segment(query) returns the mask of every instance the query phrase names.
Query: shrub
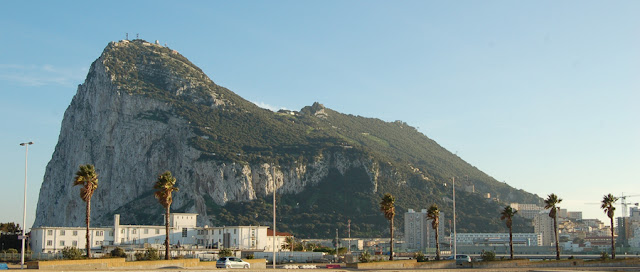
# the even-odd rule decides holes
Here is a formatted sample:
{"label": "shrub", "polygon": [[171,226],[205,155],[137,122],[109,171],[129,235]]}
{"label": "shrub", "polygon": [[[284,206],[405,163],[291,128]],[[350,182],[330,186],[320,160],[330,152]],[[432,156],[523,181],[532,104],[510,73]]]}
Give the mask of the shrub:
{"label": "shrub", "polygon": [[601,252],[600,256],[600,260],[608,260],[610,258],[608,253],[606,252]]}
{"label": "shrub", "polygon": [[14,248],[10,248],[6,250],[5,249],[5,253],[14,254],[18,253],[18,250]]}
{"label": "shrub", "polygon": [[158,253],[158,250],[154,248],[148,248],[144,254],[145,261],[146,260],[160,260],[160,257]]}
{"label": "shrub", "polygon": [[111,251],[110,254],[113,257],[121,257],[126,258],[127,256],[125,252],[122,248],[118,247],[117,247]]}
{"label": "shrub", "polygon": [[66,248],[62,249],[62,255],[64,259],[73,260],[81,259],[82,257],[82,252],[78,249],[75,247],[64,247]]}
{"label": "shrub", "polygon": [[495,259],[495,252],[491,251],[483,251],[481,254],[483,261],[494,261]]}
{"label": "shrub", "polygon": [[417,252],[414,254],[414,258],[418,261],[416,262],[424,262],[428,261],[428,258],[421,252]]}
{"label": "shrub", "polygon": [[221,249],[218,254],[220,256],[218,257],[223,257],[232,256],[233,254],[231,250],[227,248],[223,248],[225,249]]}
{"label": "shrub", "polygon": [[144,253],[140,252],[136,252],[134,255],[136,260],[140,261],[145,260],[145,258]]}
{"label": "shrub", "polygon": [[366,263],[371,262],[371,256],[369,252],[365,251],[364,252],[363,251],[359,257],[359,261],[363,263]]}
{"label": "shrub", "polygon": [[247,254],[246,259],[254,259],[254,255],[252,254],[248,255]]}

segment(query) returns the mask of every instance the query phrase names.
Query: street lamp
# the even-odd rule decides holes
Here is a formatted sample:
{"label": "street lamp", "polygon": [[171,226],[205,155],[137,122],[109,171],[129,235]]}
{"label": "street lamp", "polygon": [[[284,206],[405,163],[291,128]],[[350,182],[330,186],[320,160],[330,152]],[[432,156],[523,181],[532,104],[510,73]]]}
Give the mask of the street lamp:
{"label": "street lamp", "polygon": [[24,143],[20,143],[20,146],[24,146],[26,147],[25,156],[25,172],[24,193],[23,214],[23,220],[21,240],[22,240],[21,262],[21,269],[24,269],[24,262],[25,244],[26,236],[25,238],[26,222],[26,210],[27,182],[27,174],[28,150],[28,146],[33,144],[33,142],[26,142]]}

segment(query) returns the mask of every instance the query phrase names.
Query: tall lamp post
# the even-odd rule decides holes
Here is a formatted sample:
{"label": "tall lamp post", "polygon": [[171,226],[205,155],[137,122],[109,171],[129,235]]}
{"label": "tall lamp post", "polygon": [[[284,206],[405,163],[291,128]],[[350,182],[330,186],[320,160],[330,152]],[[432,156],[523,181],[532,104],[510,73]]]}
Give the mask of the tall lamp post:
{"label": "tall lamp post", "polygon": [[456,207],[455,188],[455,177],[452,178],[453,196],[453,259],[455,259],[457,255],[457,246],[456,227]]}
{"label": "tall lamp post", "polygon": [[24,146],[26,147],[25,156],[25,172],[24,193],[23,214],[22,236],[20,237],[22,241],[21,262],[21,269],[24,269],[24,260],[25,248],[25,244],[26,236],[25,238],[26,222],[26,210],[27,182],[27,178],[28,146],[33,144],[33,142],[26,142],[24,143],[20,143],[20,146]]}

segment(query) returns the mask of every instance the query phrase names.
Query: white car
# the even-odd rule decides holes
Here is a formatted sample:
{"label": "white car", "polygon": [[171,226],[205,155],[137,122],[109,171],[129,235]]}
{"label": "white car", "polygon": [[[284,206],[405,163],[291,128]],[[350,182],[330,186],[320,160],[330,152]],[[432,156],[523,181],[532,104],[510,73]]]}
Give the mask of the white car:
{"label": "white car", "polygon": [[220,257],[216,262],[216,268],[240,268],[249,269],[250,267],[250,263],[246,262],[239,258],[233,257]]}

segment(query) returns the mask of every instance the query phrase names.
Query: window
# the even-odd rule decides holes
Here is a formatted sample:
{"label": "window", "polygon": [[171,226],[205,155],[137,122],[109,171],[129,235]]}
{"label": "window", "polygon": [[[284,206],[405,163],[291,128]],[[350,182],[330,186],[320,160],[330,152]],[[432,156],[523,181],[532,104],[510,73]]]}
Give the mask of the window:
{"label": "window", "polygon": [[101,246],[103,243],[103,241],[95,241],[95,245],[97,246]]}
{"label": "window", "polygon": [[53,242],[52,244],[52,240],[47,240],[47,246],[52,246]]}
{"label": "window", "polygon": [[72,246],[77,247],[77,241],[72,241]]}
{"label": "window", "polygon": [[47,230],[47,235],[53,235],[53,230]]}
{"label": "window", "polygon": [[148,243],[148,238],[145,238],[144,241],[144,243]]}
{"label": "window", "polygon": [[73,236],[77,236],[78,235],[78,231],[76,230],[75,229],[72,233]]}
{"label": "window", "polygon": [[125,243],[125,239],[123,238],[121,238],[121,244],[124,244]]}
{"label": "window", "polygon": [[64,236],[65,234],[65,230],[60,230],[60,236]]}
{"label": "window", "polygon": [[136,234],[137,233],[137,229],[132,229],[132,234]]}
{"label": "window", "polygon": [[137,244],[137,240],[135,237],[133,240],[133,244]]}
{"label": "window", "polygon": [[182,237],[187,237],[187,228],[183,228],[182,231]]}
{"label": "window", "polygon": [[103,236],[104,235],[104,231],[96,231],[95,234],[97,236]]}
{"label": "window", "polygon": [[221,230],[219,230],[219,234],[221,234]]}
{"label": "window", "polygon": [[110,231],[109,234],[109,236],[114,236],[114,232],[112,231]]}
{"label": "window", "polygon": [[157,235],[158,234],[160,233],[160,229],[156,229],[155,231]]}
{"label": "window", "polygon": [[236,229],[234,229],[234,234],[236,234]]}
{"label": "window", "polygon": [[108,245],[109,244],[110,245],[114,245],[114,241],[109,241]]}
{"label": "window", "polygon": [[125,233],[125,229],[121,229],[121,234],[124,234]]}
{"label": "window", "polygon": [[64,247],[65,245],[65,241],[60,241],[59,245],[60,243],[60,246]]}
{"label": "window", "polygon": [[148,234],[149,232],[149,230],[148,229],[144,229],[144,234]]}

